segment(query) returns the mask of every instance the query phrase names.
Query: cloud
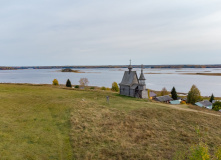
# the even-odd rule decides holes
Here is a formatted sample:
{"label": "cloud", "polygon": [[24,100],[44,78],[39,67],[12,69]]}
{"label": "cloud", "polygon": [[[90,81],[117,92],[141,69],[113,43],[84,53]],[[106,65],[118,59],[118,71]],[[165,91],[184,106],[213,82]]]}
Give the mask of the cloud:
{"label": "cloud", "polygon": [[[204,0],[184,1],[177,1],[173,0],[169,1],[160,0],[156,1],[142,0],[135,2],[130,0],[112,1],[105,1],[101,0],[91,1],[87,0],[77,1],[69,1],[47,0],[31,1],[25,0],[17,1],[4,1],[0,2],[0,18],[1,22],[0,29],[0,64],[3,65],[89,65],[110,64],[128,64],[128,59],[133,58],[135,63],[152,64],[188,64],[219,63],[221,59],[217,54],[221,51],[220,41],[221,27],[221,13],[219,7],[221,2],[217,0],[212,2]],[[217,56],[213,63],[207,59],[211,56]],[[190,56],[194,58],[181,58]],[[198,58],[202,54],[206,56]],[[194,62],[197,57],[198,61]]]}

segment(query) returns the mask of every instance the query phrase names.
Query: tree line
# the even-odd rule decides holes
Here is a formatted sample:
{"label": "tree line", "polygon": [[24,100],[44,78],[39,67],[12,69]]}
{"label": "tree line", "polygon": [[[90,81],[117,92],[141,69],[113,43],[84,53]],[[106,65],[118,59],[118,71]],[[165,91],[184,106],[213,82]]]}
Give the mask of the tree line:
{"label": "tree line", "polygon": [[[126,68],[129,66],[127,65],[102,65],[98,66],[15,66],[17,67],[9,66],[0,66],[0,70],[8,70],[25,69],[31,69],[29,68],[36,69],[53,69],[70,68]],[[221,64],[218,64],[214,65],[145,65],[142,67],[147,68],[221,68]],[[140,68],[140,65],[132,65],[133,68]]]}
{"label": "tree line", "polygon": [[[81,88],[79,87],[83,88],[87,86],[88,86],[89,82],[90,81],[86,78],[80,78],[79,83],[81,85],[75,85],[74,88]],[[113,82],[112,85],[111,91],[112,89],[112,91],[119,92],[119,88],[117,82]],[[67,79],[66,83],[66,87],[72,87],[72,85],[70,79]],[[57,85],[59,85],[59,83],[57,79],[54,79],[52,82],[52,84],[56,86]],[[103,86],[102,88],[101,86],[101,90],[107,90],[110,88],[107,88]],[[95,87],[91,86],[90,89],[95,89]]]}

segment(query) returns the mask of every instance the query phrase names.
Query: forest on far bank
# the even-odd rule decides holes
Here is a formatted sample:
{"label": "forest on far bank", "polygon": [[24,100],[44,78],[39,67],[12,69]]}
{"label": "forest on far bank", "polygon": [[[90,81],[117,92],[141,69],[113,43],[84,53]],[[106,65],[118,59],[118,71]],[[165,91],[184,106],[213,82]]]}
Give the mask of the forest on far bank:
{"label": "forest on far bank", "polygon": [[[129,66],[127,65],[102,65],[92,66],[83,65],[79,66],[0,66],[0,70],[9,70],[26,69],[54,69],[71,68],[126,68]],[[221,68],[221,64],[213,64],[209,65],[143,65],[144,68],[174,68],[172,69],[181,68]],[[132,65],[133,68],[139,68],[142,66],[138,65]]]}

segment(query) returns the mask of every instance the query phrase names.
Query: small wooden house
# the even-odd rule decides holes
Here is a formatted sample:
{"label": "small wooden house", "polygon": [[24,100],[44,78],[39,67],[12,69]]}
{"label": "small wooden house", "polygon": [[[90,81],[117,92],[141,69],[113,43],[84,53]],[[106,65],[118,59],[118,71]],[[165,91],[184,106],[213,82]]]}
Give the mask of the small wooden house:
{"label": "small wooden house", "polygon": [[160,96],[155,98],[154,100],[161,102],[168,103],[171,101],[173,101],[173,99],[168,95],[164,95],[166,96]]}
{"label": "small wooden house", "polygon": [[200,107],[204,107],[208,109],[212,109],[212,103],[210,101],[206,100],[200,102],[198,102],[194,104]]}

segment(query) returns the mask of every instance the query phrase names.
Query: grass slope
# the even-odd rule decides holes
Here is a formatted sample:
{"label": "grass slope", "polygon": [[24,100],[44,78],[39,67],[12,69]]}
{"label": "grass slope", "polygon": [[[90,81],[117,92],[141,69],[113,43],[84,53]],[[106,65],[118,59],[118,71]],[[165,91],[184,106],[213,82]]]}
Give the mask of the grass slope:
{"label": "grass slope", "polygon": [[[221,132],[220,123],[221,118],[218,113],[206,114],[204,110],[192,112],[187,106],[181,106],[183,109],[174,109],[174,107],[159,103],[148,102],[145,100],[121,96],[111,92],[94,90],[90,91],[66,89],[60,87],[46,86],[18,85],[7,84],[0,84],[0,108],[1,112],[0,121],[0,153],[1,159],[172,159],[176,153],[186,151],[190,146],[198,141],[195,130],[198,125],[204,133],[204,139],[211,148],[213,153],[214,147],[221,144]],[[106,96],[110,95],[110,103],[106,104]]]}
{"label": "grass slope", "polygon": [[0,85],[0,108],[1,112],[0,121],[0,155],[1,159],[71,159],[72,153],[70,142],[69,134],[70,128],[69,118],[71,105],[71,100],[67,99],[67,94],[63,90],[59,90],[48,87],[29,86],[19,85]]}

